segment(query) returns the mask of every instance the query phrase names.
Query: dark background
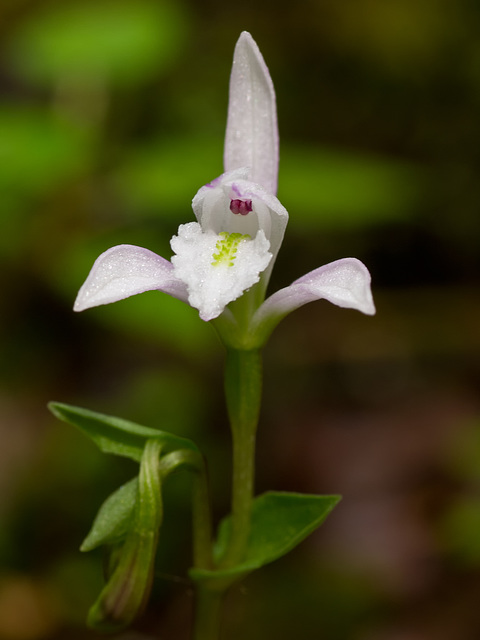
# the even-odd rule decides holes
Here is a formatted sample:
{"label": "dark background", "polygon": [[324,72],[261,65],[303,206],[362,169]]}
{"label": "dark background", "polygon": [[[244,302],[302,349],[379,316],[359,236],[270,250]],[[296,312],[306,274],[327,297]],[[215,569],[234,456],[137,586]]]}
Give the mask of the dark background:
{"label": "dark background", "polygon": [[[60,400],[192,437],[209,457],[217,519],[228,511],[230,446],[222,389],[222,349],[213,330],[188,306],[155,292],[76,315],[71,311],[75,295],[98,254],[116,243],[139,244],[170,258],[169,240],[179,224],[194,219],[189,203],[199,187],[221,173],[229,72],[235,43],[241,30],[250,30],[265,55],[277,92],[281,146],[279,197],[290,213],[290,222],[271,282],[272,291],[326,262],[345,256],[357,256],[371,269],[377,314],[374,319],[318,301],[288,317],[275,332],[265,352],[265,394],[259,438],[257,488],[343,494],[343,500],[321,529],[290,555],[250,577],[229,595],[225,617],[225,638],[330,640],[474,640],[480,636],[480,498],[479,301],[480,5],[472,0],[321,0],[225,2],[184,0],[67,1],[3,0],[0,6],[0,438],[0,639],[5,640],[80,640],[98,637],[84,627],[85,614],[101,587],[101,553],[81,554],[78,549],[102,500],[137,471],[134,464],[101,455],[88,440],[47,413],[46,402]],[[158,577],[148,610],[135,631],[118,637],[131,640],[160,633],[164,640],[187,639],[192,598],[185,572],[190,562],[189,485],[180,475],[166,486],[166,517],[158,558]]]}

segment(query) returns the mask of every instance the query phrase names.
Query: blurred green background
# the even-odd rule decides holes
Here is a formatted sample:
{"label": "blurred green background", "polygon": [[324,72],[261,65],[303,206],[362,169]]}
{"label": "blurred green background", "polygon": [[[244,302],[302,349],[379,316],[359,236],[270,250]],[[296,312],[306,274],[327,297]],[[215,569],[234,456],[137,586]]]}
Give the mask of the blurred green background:
{"label": "blurred green background", "polygon": [[[72,303],[97,254],[117,243],[139,244],[170,258],[169,240],[179,224],[193,219],[190,202],[198,188],[221,173],[229,73],[234,45],[241,30],[250,30],[264,54],[276,87],[281,138],[280,198],[292,216],[270,285],[273,291],[327,261],[351,255],[362,259],[371,270],[378,314],[373,319],[320,302],[303,308],[281,323],[265,352],[265,396],[259,440],[257,488],[343,494],[344,499],[322,529],[289,556],[251,576],[228,596],[224,638],[332,640],[468,640],[480,637],[480,508],[479,293],[480,5],[473,0],[321,0],[220,2],[216,0],[2,0],[0,7],[0,283],[3,303],[0,318],[0,640],[84,640],[98,636],[84,628],[84,618],[102,583],[102,555],[77,551],[102,500],[137,471],[130,463],[100,455],[89,441],[49,415],[45,404],[54,398],[194,438],[209,457],[217,518],[228,510],[230,446],[222,392],[222,349],[212,329],[184,304],[154,292],[74,316]],[[159,633],[164,640],[187,640],[192,596],[185,572],[190,560],[188,479],[180,476],[166,487],[166,522],[161,539],[156,586],[144,618],[122,640],[138,640]]]}

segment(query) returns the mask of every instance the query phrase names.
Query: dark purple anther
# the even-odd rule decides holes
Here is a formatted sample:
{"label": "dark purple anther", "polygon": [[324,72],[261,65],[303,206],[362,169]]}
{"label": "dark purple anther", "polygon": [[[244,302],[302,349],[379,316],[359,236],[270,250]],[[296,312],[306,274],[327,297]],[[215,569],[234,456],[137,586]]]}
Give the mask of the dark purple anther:
{"label": "dark purple anther", "polygon": [[233,199],[230,203],[230,208],[231,212],[235,214],[246,215],[252,211],[252,200],[247,200]]}

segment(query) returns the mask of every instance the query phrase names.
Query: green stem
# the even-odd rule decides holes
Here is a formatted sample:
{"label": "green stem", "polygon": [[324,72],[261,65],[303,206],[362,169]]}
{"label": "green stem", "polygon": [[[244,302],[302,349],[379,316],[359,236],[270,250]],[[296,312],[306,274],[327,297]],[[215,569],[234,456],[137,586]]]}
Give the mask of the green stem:
{"label": "green stem", "polygon": [[199,452],[188,450],[177,450],[166,455],[160,460],[159,467],[162,478],[183,467],[189,468],[193,473],[192,499],[193,513],[192,523],[193,535],[193,553],[194,567],[202,569],[213,569],[212,546],[212,520],[208,480],[205,459]]}
{"label": "green stem", "polygon": [[[244,559],[250,532],[254,484],[255,440],[260,408],[262,377],[261,354],[259,350],[245,350],[229,349],[226,356],[225,387],[227,406],[232,431],[233,451],[232,498],[231,515],[231,534],[226,551],[216,569],[226,569],[239,564]],[[223,595],[232,581],[216,582],[212,574],[212,582],[199,580],[196,584],[196,603],[193,640],[218,640],[220,632],[221,606]],[[195,506],[194,507],[194,528],[197,537],[193,547],[198,544],[200,550],[204,548],[201,534],[202,505],[208,500],[207,489],[199,484],[196,488],[198,494],[194,501],[199,508],[200,523],[196,523]],[[203,556],[201,551],[196,556],[196,566],[200,566]]]}
{"label": "green stem", "polygon": [[195,620],[193,640],[215,640],[219,639],[220,629],[221,607],[223,595],[222,591],[213,591],[198,585],[196,592],[195,615]]}
{"label": "green stem", "polygon": [[221,562],[221,568],[233,567],[242,560],[246,550],[249,535],[254,487],[254,472],[256,431],[260,409],[262,377],[261,355],[260,350],[243,351],[245,350],[227,350],[225,377],[225,386],[227,405],[232,433],[233,451],[232,499],[231,522],[231,534],[227,550]]}
{"label": "green stem", "polygon": [[208,480],[207,476],[205,463],[202,456],[202,464],[201,469],[194,476],[192,489],[193,493],[193,558],[195,567],[203,569],[213,569],[212,546],[212,524],[210,500]]}
{"label": "green stem", "polygon": [[[193,489],[193,545],[194,567],[204,569],[213,569],[211,517],[208,481],[204,464],[202,473],[195,474]],[[212,592],[201,582],[196,584],[195,593],[195,616],[193,640],[215,640],[219,639],[221,604],[222,592]]]}

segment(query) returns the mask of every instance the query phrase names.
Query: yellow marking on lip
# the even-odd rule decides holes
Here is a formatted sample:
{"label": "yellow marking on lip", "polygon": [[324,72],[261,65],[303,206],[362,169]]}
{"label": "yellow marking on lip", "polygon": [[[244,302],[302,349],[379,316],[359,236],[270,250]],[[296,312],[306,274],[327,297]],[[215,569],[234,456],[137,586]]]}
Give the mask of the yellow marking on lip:
{"label": "yellow marking on lip", "polygon": [[230,267],[234,266],[234,263],[239,243],[243,240],[251,239],[249,235],[243,235],[239,233],[235,233],[221,232],[219,235],[220,239],[217,241],[213,258],[212,266],[218,266],[222,264],[225,264]]}

